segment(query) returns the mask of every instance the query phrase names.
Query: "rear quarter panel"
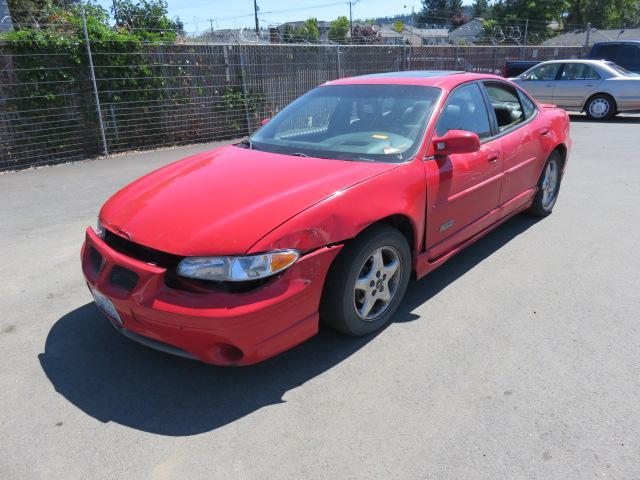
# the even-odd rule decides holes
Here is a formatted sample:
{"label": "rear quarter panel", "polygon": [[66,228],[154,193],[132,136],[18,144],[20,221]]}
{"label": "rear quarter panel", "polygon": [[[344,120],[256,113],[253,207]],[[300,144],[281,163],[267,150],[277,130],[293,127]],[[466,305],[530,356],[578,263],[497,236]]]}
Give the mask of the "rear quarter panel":
{"label": "rear quarter panel", "polygon": [[614,77],[603,82],[603,93],[607,93],[615,99],[618,111],[640,110],[640,77],[636,78],[630,78]]}

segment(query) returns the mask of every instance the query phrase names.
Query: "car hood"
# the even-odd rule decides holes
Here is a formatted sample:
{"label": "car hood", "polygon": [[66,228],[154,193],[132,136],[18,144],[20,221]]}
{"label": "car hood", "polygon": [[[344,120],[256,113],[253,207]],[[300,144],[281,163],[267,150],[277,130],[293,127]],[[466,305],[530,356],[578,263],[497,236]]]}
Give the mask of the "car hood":
{"label": "car hood", "polygon": [[246,252],[256,242],[276,227],[310,206],[357,183],[397,167],[392,164],[335,160],[275,154],[231,146],[226,146],[176,162],[151,173],[126,186],[107,201],[100,213],[101,222],[112,231],[139,244],[176,255],[189,256],[239,254]]}

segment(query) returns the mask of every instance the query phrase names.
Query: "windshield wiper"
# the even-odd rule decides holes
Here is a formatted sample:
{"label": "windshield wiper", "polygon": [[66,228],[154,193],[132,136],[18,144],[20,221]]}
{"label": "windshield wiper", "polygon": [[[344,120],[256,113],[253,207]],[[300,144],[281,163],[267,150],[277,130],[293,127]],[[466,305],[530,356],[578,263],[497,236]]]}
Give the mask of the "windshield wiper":
{"label": "windshield wiper", "polygon": [[310,156],[306,154],[301,152],[295,152],[291,154],[291,155],[295,156],[304,157],[308,157]]}

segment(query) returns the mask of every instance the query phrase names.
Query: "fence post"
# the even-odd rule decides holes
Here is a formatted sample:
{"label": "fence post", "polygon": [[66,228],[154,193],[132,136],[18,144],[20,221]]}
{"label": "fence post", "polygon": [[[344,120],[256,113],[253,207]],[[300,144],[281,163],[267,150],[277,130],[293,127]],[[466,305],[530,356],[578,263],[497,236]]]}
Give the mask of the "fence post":
{"label": "fence post", "polygon": [[240,66],[241,68],[240,73],[242,85],[243,97],[243,101],[245,113],[247,128],[247,134],[251,133],[251,126],[249,109],[248,104],[249,99],[248,94],[246,83],[245,59],[244,54],[244,47],[239,46],[240,52],[239,51],[240,59]]}
{"label": "fence post", "polygon": [[338,78],[342,78],[343,74],[342,76],[341,58],[340,51],[340,44],[338,44],[336,45],[337,49],[337,64],[338,74]]}
{"label": "fence post", "polygon": [[498,48],[500,48],[496,45],[493,45],[493,73],[495,74],[498,70],[497,62],[498,52]]}
{"label": "fence post", "polygon": [[529,19],[527,18],[526,20],[523,46],[521,49],[521,60],[524,60],[525,54],[525,50],[527,46],[528,38],[528,27]]}
{"label": "fence post", "polygon": [[106,138],[100,103],[94,69],[86,21],[84,6],[84,0],[81,0],[80,4],[81,8],[81,16],[83,25],[84,35],[90,70],[90,77],[92,82],[94,98],[99,122],[99,126],[101,137],[104,155],[108,155],[108,151]]}
{"label": "fence post", "polygon": [[585,54],[588,53],[589,49],[589,45],[591,29],[591,22],[587,23],[586,33],[585,46]]}

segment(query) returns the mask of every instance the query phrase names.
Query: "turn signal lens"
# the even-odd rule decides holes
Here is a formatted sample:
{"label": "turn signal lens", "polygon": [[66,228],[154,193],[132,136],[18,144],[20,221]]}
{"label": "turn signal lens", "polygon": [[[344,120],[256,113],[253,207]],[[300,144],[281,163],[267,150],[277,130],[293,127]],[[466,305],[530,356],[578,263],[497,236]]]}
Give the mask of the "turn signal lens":
{"label": "turn signal lens", "polygon": [[231,281],[235,282],[262,279],[281,272],[295,263],[301,254],[296,250],[282,250],[255,255],[231,257],[187,257],[180,262],[177,269],[177,273],[182,276],[191,278],[214,281]]}

